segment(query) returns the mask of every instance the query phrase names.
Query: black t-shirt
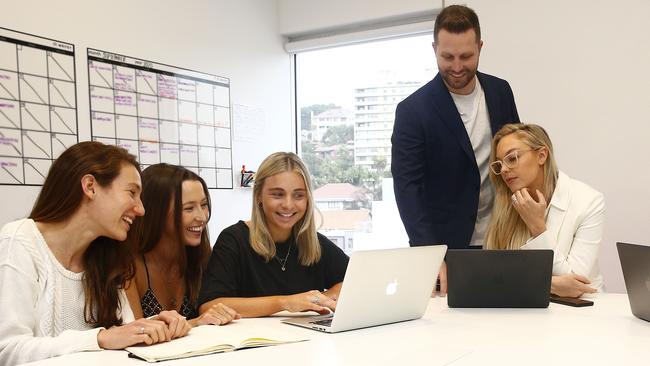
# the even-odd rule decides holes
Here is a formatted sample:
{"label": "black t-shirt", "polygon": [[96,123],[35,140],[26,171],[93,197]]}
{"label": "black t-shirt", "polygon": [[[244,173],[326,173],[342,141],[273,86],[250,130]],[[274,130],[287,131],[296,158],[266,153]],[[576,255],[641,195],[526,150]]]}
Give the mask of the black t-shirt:
{"label": "black t-shirt", "polygon": [[[346,254],[325,236],[318,234],[318,240],[321,247],[321,259],[311,266],[304,266],[299,263],[298,248],[291,239],[284,243],[276,243],[276,256],[267,262],[251,248],[248,227],[242,220],[221,232],[213,248],[211,257],[204,275],[198,299],[199,306],[216,298],[225,297],[252,297],[282,295],[289,295],[314,290],[322,291],[331,287],[343,280],[349,259]],[[287,259],[284,272],[278,258],[283,262],[291,245],[291,251]]]}

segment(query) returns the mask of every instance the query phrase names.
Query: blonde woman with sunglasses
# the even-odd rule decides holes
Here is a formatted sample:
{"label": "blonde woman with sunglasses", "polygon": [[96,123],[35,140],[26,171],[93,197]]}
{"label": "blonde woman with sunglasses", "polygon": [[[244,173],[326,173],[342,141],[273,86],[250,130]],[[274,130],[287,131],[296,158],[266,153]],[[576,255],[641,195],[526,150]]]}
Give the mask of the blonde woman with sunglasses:
{"label": "blonde woman with sunglasses", "polygon": [[603,194],[558,170],[549,136],[542,127],[532,124],[506,124],[493,137],[490,161],[490,177],[496,189],[496,198],[486,240],[486,249],[552,249],[554,253],[553,273],[551,292],[560,296],[577,297],[603,290],[603,283],[598,264],[598,254],[603,231],[605,204]]}

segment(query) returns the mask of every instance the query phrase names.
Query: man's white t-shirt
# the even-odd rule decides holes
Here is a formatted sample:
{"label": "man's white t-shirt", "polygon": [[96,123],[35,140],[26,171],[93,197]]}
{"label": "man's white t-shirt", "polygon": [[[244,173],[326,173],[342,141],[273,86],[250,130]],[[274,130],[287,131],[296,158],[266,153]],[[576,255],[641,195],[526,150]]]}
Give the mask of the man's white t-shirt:
{"label": "man's white t-shirt", "polygon": [[475,156],[481,179],[479,201],[477,214],[477,218],[471,240],[469,245],[476,246],[484,245],[485,238],[493,205],[495,193],[494,189],[489,180],[489,160],[491,148],[492,133],[483,90],[477,78],[475,77],[475,87],[471,94],[465,95],[450,93],[462,120],[469,137]]}

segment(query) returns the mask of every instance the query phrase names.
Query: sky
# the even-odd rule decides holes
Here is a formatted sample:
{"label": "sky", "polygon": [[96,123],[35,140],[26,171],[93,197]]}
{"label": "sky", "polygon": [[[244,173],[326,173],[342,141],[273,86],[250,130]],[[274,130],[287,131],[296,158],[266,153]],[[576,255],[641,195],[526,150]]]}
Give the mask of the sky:
{"label": "sky", "polygon": [[297,92],[298,106],[302,107],[314,104],[326,104],[333,103],[352,111],[354,103],[354,89],[358,88],[381,85],[389,81],[418,81],[425,82],[431,80],[437,71],[433,50],[431,45],[432,35],[428,34],[413,37],[388,40],[300,53],[297,57]]}

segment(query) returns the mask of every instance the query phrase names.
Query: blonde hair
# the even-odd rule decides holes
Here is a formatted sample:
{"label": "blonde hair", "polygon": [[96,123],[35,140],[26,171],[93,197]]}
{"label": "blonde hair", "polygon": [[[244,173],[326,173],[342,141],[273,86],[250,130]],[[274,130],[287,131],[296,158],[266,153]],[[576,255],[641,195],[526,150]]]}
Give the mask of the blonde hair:
{"label": "blonde hair", "polygon": [[[486,249],[518,249],[526,242],[531,235],[526,225],[510,202],[512,193],[501,177],[496,175],[490,170],[490,178],[496,189],[496,195],[486,239]],[[543,183],[542,192],[549,203],[555,188],[558,175],[558,169],[554,156],[552,144],[549,136],[542,127],[534,124],[525,124],[505,124],[494,136],[491,148],[490,163],[496,161],[496,149],[501,139],[509,135],[514,134],[534,151],[546,148],[547,156],[543,169]]]}
{"label": "blonde hair", "polygon": [[250,230],[250,244],[253,250],[268,262],[275,256],[276,252],[275,244],[268,229],[265,216],[261,204],[261,195],[266,179],[275,175],[286,172],[293,172],[298,174],[303,178],[306,188],[307,204],[304,216],[293,226],[292,234],[299,251],[299,261],[304,266],[309,266],[319,262],[321,255],[321,248],[318,240],[314,217],[314,203],[312,193],[312,186],[308,170],[302,161],[295,153],[287,152],[278,152],[270,155],[263,161],[255,175],[255,181],[253,191],[253,203]]}

